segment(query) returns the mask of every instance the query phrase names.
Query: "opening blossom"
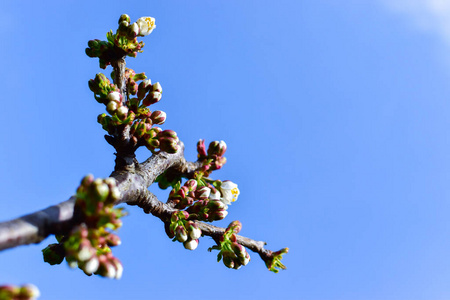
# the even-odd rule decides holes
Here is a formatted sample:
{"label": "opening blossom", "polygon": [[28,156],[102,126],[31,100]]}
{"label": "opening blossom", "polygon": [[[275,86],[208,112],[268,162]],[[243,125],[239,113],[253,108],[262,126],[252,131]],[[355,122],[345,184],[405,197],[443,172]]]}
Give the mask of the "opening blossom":
{"label": "opening blossom", "polygon": [[140,17],[136,22],[139,28],[139,35],[141,36],[145,36],[150,34],[156,26],[155,23],[155,18],[149,17]]}
{"label": "opening blossom", "polygon": [[237,184],[234,183],[230,181],[225,181],[221,183],[220,189],[222,196],[220,200],[225,204],[227,205],[237,200],[238,196],[240,193]]}

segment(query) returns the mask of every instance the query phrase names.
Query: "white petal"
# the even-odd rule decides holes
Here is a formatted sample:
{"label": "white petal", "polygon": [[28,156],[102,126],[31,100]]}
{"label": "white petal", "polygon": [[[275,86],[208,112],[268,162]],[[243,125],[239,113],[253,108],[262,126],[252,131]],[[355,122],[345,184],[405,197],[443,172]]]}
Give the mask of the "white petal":
{"label": "white petal", "polygon": [[86,263],[84,267],[84,271],[86,271],[86,273],[93,273],[97,271],[99,266],[99,262],[97,258],[95,257],[93,257]]}

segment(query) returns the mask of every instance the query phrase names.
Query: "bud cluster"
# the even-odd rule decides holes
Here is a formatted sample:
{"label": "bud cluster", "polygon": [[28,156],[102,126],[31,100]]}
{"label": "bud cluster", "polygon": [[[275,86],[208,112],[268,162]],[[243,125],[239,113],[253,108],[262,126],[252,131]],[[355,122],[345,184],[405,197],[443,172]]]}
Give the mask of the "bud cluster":
{"label": "bud cluster", "polygon": [[[131,141],[136,145],[145,145],[153,154],[159,150],[174,154],[179,148],[178,143],[179,141],[176,132],[169,130],[163,130],[153,125],[161,125],[165,123],[166,117],[166,113],[162,111],[156,110],[152,112],[148,107],[160,101],[162,94],[162,88],[159,82],[152,84],[150,79],[145,79],[147,78],[144,73],[135,74],[134,70],[127,68],[125,72],[126,85],[128,93],[132,98],[125,100],[116,85],[112,84],[104,74],[98,73],[95,78],[89,81],[89,88],[94,92],[94,96],[97,101],[104,104],[110,116],[105,113],[98,116],[98,121],[109,134],[114,135],[117,131],[117,127],[123,125],[131,125],[130,128]],[[141,80],[139,84],[136,83]]]}
{"label": "bud cluster", "polygon": [[41,295],[38,289],[35,285],[30,284],[26,284],[21,286],[7,285],[0,286],[0,299],[3,300],[32,300],[37,298]]}
{"label": "bud cluster", "polygon": [[215,194],[211,193],[209,199],[199,200],[192,205],[193,206],[188,207],[186,211],[197,216],[195,218],[199,220],[211,222],[224,219],[228,214],[227,209],[227,205],[223,203],[220,199],[214,199],[210,197]]}
{"label": "bud cluster", "polygon": [[239,233],[242,228],[242,224],[238,221],[232,221],[229,225],[220,239],[219,244],[208,249],[209,251],[213,250],[219,250],[219,253],[217,257],[217,261],[222,260],[225,266],[229,268],[238,269],[242,266],[247,265],[250,260],[250,256],[246,250],[241,244],[237,243],[237,238],[236,234]]}
{"label": "bud cluster", "polygon": [[112,30],[107,33],[107,41],[102,41],[97,39],[88,41],[88,48],[86,48],[86,54],[90,57],[98,57],[99,59],[100,67],[104,69],[114,60],[116,60],[125,56],[136,57],[138,52],[143,52],[144,43],[136,41],[138,36],[145,36],[150,34],[156,26],[155,23],[155,19],[151,17],[141,17],[134,23],[130,24],[130,17],[125,14],[120,16],[118,23],[119,25],[115,35]]}
{"label": "bud cluster", "polygon": [[206,151],[205,142],[201,138],[197,144],[198,160],[202,162],[202,167],[200,171],[204,176],[208,176],[212,171],[220,169],[226,162],[226,158],[223,156],[227,149],[227,144],[223,141],[214,141],[210,143],[208,148]]}
{"label": "bud cluster", "polygon": [[111,278],[120,278],[122,274],[123,268],[119,260],[112,255],[110,247],[120,245],[120,238],[109,230],[116,230],[121,227],[122,223],[120,219],[125,214],[121,208],[114,208],[114,205],[120,197],[120,193],[115,183],[115,180],[111,178],[103,179],[94,179],[92,175],[85,176],[76,192],[75,213],[80,220],[80,224],[74,227],[69,234],[57,237],[59,243],[50,245],[42,250],[44,255],[44,260],[52,265],[61,263],[65,257],[70,267],[79,267],[88,275],[96,274]]}
{"label": "bud cluster", "polygon": [[272,252],[270,258],[271,259],[266,260],[265,263],[267,268],[271,271],[275,273],[279,273],[279,269],[286,269],[286,267],[281,263],[282,255],[288,253],[289,249],[290,248],[284,248],[280,250],[275,252]]}
{"label": "bud cluster", "polygon": [[188,220],[190,214],[184,211],[173,212],[170,220],[170,224],[168,224],[168,230],[166,231],[169,237],[176,241],[182,242],[185,248],[191,250],[195,250],[197,247],[202,233],[198,226],[195,222]]}

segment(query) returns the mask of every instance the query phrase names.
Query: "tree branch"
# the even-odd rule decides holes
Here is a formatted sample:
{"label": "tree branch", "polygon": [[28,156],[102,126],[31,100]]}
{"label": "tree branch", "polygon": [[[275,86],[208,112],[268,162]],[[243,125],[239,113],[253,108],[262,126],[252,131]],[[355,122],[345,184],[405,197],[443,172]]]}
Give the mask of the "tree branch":
{"label": "tree branch", "polygon": [[[154,215],[166,224],[170,219],[171,215],[176,209],[158,200],[156,196],[147,189],[161,173],[169,169],[184,175],[192,173],[201,166],[199,162],[186,162],[183,153],[184,147],[182,143],[179,151],[173,155],[163,152],[152,156],[143,163],[138,165],[135,170],[128,170],[114,171],[111,175],[116,181],[121,197],[115,204],[126,203],[130,205],[136,205],[143,209],[145,213]],[[0,223],[0,251],[18,246],[40,242],[51,234],[63,234],[69,232],[78,222],[74,208],[76,197],[72,196],[69,200],[34,213],[9,221]],[[264,248],[265,242],[255,240],[237,235],[237,242],[248,249],[259,254],[264,261],[269,260],[273,252]],[[204,236],[211,236],[218,244],[220,238],[224,233],[226,229],[202,222],[196,221]]]}

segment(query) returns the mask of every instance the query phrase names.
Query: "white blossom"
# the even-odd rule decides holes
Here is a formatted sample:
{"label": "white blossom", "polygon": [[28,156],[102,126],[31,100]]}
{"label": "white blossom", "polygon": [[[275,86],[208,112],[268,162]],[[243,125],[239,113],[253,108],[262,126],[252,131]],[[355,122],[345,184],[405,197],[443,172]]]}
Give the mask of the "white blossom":
{"label": "white blossom", "polygon": [[225,181],[221,183],[220,189],[222,196],[221,200],[225,205],[232,204],[230,203],[236,201],[240,192],[238,188],[237,184],[234,183],[230,181]]}
{"label": "white blossom", "polygon": [[144,36],[149,35],[153,30],[156,26],[155,23],[155,19],[151,17],[140,17],[136,22],[139,28],[139,35]]}

